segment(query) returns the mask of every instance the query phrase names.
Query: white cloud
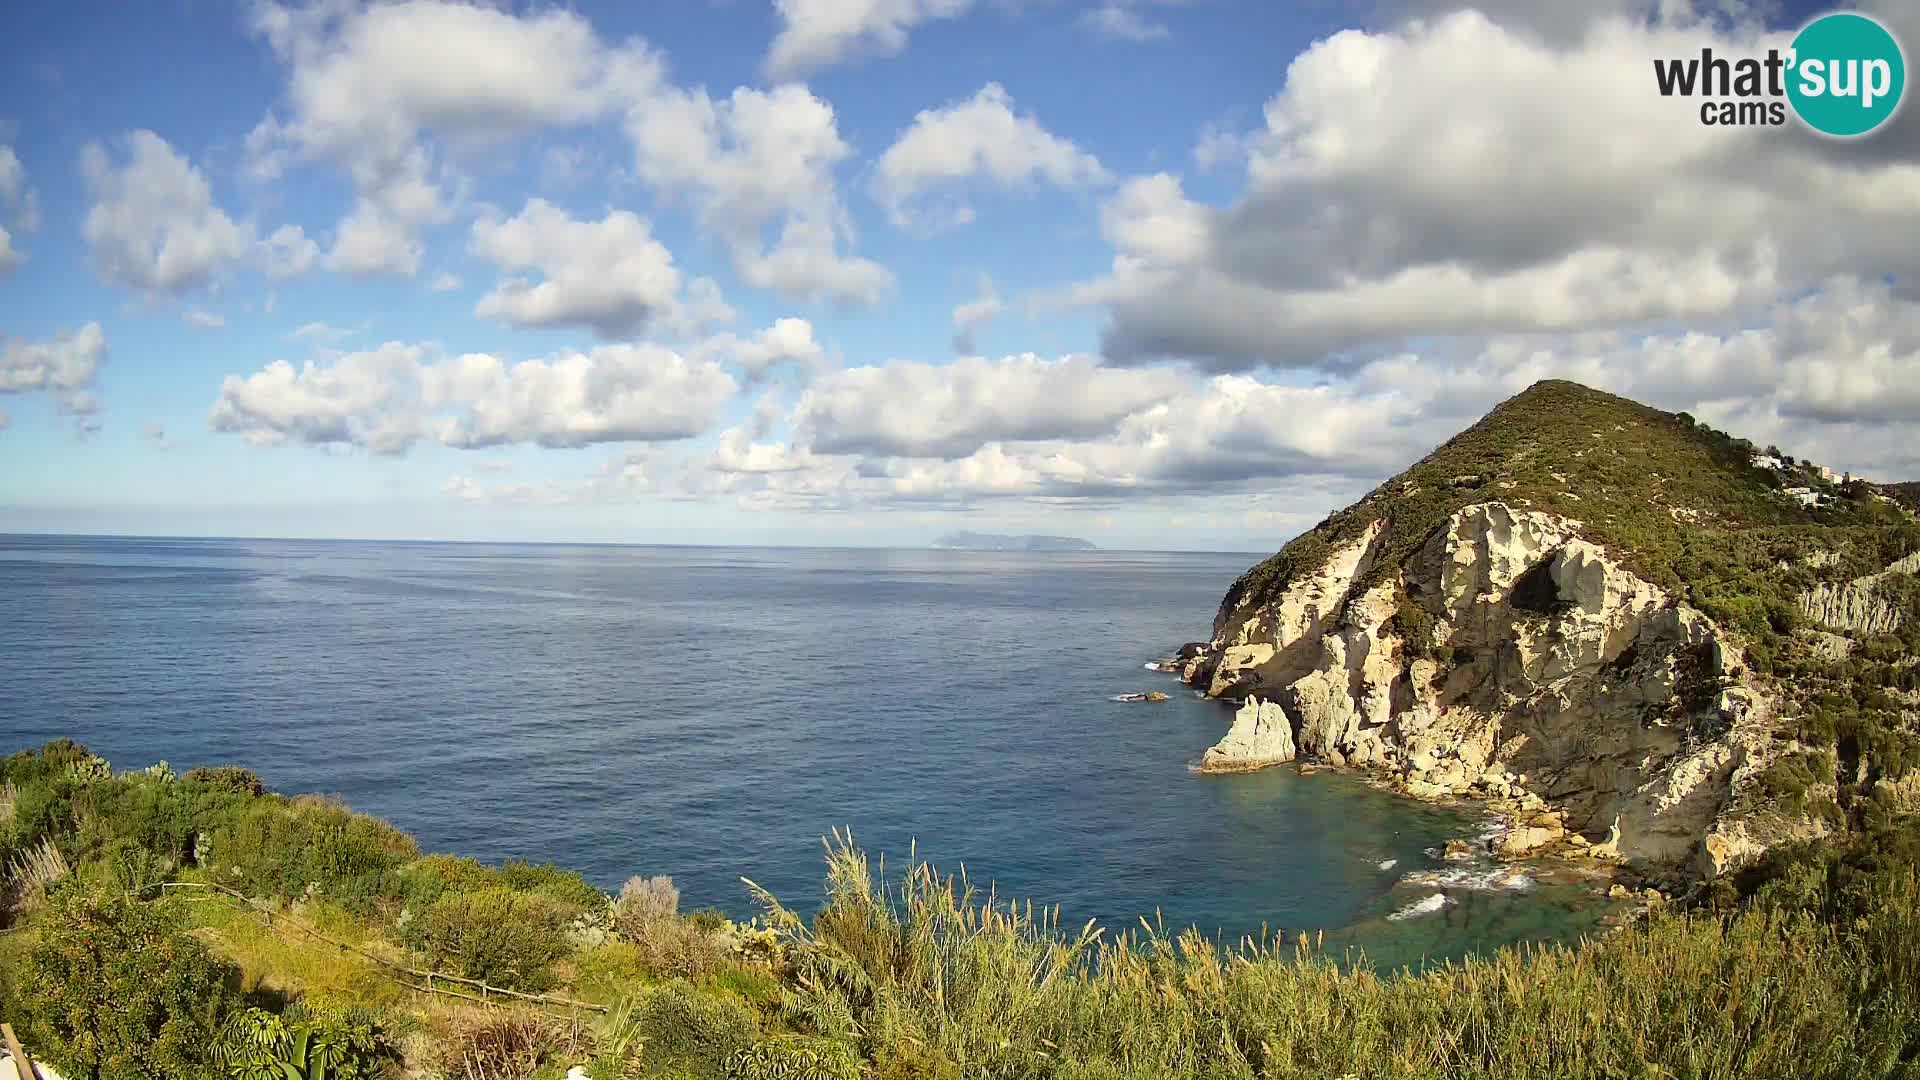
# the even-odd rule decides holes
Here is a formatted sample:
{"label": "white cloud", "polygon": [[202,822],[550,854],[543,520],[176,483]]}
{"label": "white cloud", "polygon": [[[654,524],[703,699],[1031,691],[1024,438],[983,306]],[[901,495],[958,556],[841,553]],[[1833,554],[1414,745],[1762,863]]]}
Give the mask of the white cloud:
{"label": "white cloud", "polygon": [[731,334],[722,334],[705,342],[693,352],[696,357],[729,357],[739,366],[750,382],[760,381],[777,365],[792,364],[809,371],[821,368],[826,362],[826,352],[815,338],[813,326],[807,319],[783,316],[750,339],[742,340]]}
{"label": "white cloud", "polygon": [[339,226],[328,262],[335,269],[358,274],[412,274],[419,268],[421,228],[445,220],[449,211],[429,139],[457,155],[477,155],[548,126],[586,124],[644,97],[660,76],[660,62],[639,40],[613,45],[600,40],[585,17],[558,9],[519,15],[483,6],[424,0],[369,5],[329,3],[300,8],[268,2],[256,7],[255,28],[289,67],[285,119],[270,114],[247,140],[255,177],[271,180],[295,160],[325,160],[346,171],[356,187],[356,204]]}
{"label": "white cloud", "polygon": [[529,443],[550,447],[575,447],[604,442],[646,442],[688,438],[709,429],[719,408],[734,395],[736,384],[715,362],[691,359],[652,345],[613,345],[513,363],[485,353],[443,358],[424,345],[390,342],[378,348],[296,366],[278,359],[250,376],[227,375],[209,419],[213,430],[241,434],[254,444],[347,444],[395,455],[424,439],[463,449]]}
{"label": "white cloud", "polygon": [[[14,225],[21,233],[31,233],[39,227],[38,193],[27,187],[24,168],[12,147],[0,143],[0,203],[15,208]],[[0,224],[0,278],[6,277],[26,261],[27,253],[14,246],[13,234],[4,226]]]}
{"label": "white cloud", "polygon": [[611,211],[598,222],[577,220],[542,199],[533,198],[515,218],[482,218],[471,227],[473,252],[508,271],[537,270],[542,279],[534,283],[518,276],[504,279],[477,303],[475,314],[521,327],[580,325],[608,339],[634,336],[662,311],[675,305],[681,278],[668,249],[653,238],[647,221],[628,211]]}
{"label": "white cloud", "polygon": [[956,306],[952,311],[953,347],[958,354],[969,355],[976,353],[976,335],[1002,313],[1004,305],[991,276],[982,274],[979,295],[973,299]]}
{"label": "white cloud", "polygon": [[1185,378],[1170,370],[1120,370],[1100,367],[1093,357],[1071,357],[1053,361],[1029,354],[992,360],[972,356],[939,366],[907,362],[837,371],[816,381],[803,395],[794,410],[796,426],[807,432],[811,447],[820,452],[961,458],[996,440],[1039,440],[1099,434],[1127,415],[1175,395]]}
{"label": "white cloud", "polygon": [[1099,36],[1120,41],[1141,42],[1164,39],[1170,36],[1170,30],[1163,24],[1152,21],[1132,5],[1114,2],[1084,12],[1081,18],[1082,23]]}
{"label": "white cloud", "polygon": [[[1266,105],[1264,127],[1245,138],[1248,190],[1238,203],[1220,209],[1189,201],[1171,176],[1124,185],[1102,217],[1115,254],[1113,273],[1068,295],[1110,309],[1106,351],[1121,362],[1180,355],[1223,371],[1262,364],[1325,365],[1329,358],[1426,336],[1573,331],[1592,327],[1724,318],[1816,284],[1833,273],[1912,274],[1920,259],[1903,238],[1920,230],[1920,154],[1901,155],[1898,139],[1870,153],[1816,140],[1792,129],[1702,127],[1695,106],[1658,95],[1647,58],[1697,54],[1705,41],[1730,55],[1785,42],[1784,36],[1626,20],[1598,21],[1574,42],[1558,44],[1463,12],[1382,33],[1344,31],[1316,44],[1291,62],[1284,89]],[[1566,124],[1567,86],[1580,87],[1581,123]]]}
{"label": "white cloud", "polygon": [[301,225],[282,225],[260,243],[260,257],[263,268],[268,277],[275,280],[283,280],[306,275],[318,261],[319,251],[317,243],[307,237]]}
{"label": "white cloud", "polygon": [[121,141],[128,158],[121,166],[101,144],[89,143],[81,154],[81,169],[94,202],[82,227],[97,271],[104,281],[147,292],[182,293],[205,285],[229,266],[244,258],[252,246],[251,229],[237,224],[215,205],[206,178],[188,160],[152,131],[135,131]]}
{"label": "white cloud", "polygon": [[226,327],[226,318],[218,313],[199,308],[188,308],[182,315],[182,320],[188,325],[197,329],[220,329]]}
{"label": "white cloud", "polygon": [[[726,244],[738,273],[751,285],[797,299],[831,298],[856,303],[874,303],[893,281],[880,265],[838,250],[851,231],[835,185],[834,170],[852,151],[839,134],[833,108],[800,85],[788,85],[765,91],[742,87],[720,101],[699,90],[665,90],[628,117],[639,177],[667,193],[691,195],[703,223]],[[763,233],[777,222],[778,238],[769,250]]]}
{"label": "white cloud", "polygon": [[322,321],[314,321],[303,324],[286,335],[287,340],[313,343],[338,341],[353,332],[346,328],[336,327]]}
{"label": "white cloud", "polygon": [[[1096,158],[1071,142],[1047,132],[1032,114],[1016,115],[1011,98],[1000,84],[988,83],[970,100],[919,112],[913,123],[878,160],[874,189],[896,223],[905,225],[917,216],[909,204],[928,190],[978,177],[1004,189],[1043,181],[1066,189],[1105,182],[1108,173]],[[937,214],[939,221],[962,222],[972,219],[972,210],[963,203]]]}
{"label": "white cloud", "polygon": [[859,55],[892,55],[904,50],[911,29],[927,21],[957,17],[971,8],[973,0],[774,0],[774,6],[782,25],[773,42],[765,64],[766,73],[775,81],[799,78]]}
{"label": "white cloud", "polygon": [[0,144],[0,200],[10,204],[17,203],[25,189],[25,171],[16,153],[10,145]]}
{"label": "white cloud", "polygon": [[50,393],[63,412],[86,417],[98,411],[99,403],[94,391],[96,378],[107,357],[107,339],[98,322],[91,322],[74,331],[59,333],[52,341],[32,342],[9,339],[0,344],[0,394]]}
{"label": "white cloud", "polygon": [[435,277],[428,285],[430,291],[438,293],[450,292],[459,290],[463,284],[461,278],[450,272],[443,272]]}

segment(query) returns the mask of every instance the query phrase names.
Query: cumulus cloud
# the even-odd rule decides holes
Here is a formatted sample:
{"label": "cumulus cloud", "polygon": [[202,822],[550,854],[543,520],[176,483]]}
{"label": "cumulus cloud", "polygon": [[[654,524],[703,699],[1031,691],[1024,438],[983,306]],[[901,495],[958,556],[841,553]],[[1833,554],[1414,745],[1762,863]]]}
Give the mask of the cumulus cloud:
{"label": "cumulus cloud", "polygon": [[958,354],[969,355],[976,353],[976,335],[1002,313],[1004,304],[991,277],[983,274],[981,279],[979,294],[973,299],[956,306],[952,311],[953,347]]}
{"label": "cumulus cloud", "polygon": [[[1372,349],[1423,336],[1575,331],[1592,327],[1727,317],[1842,272],[1899,274],[1920,269],[1920,258],[1902,238],[1920,228],[1920,155],[1863,157],[1791,129],[1701,127],[1695,108],[1657,94],[1647,57],[1697,53],[1705,40],[1729,55],[1785,43],[1786,35],[1621,19],[1599,21],[1572,43],[1557,43],[1463,12],[1378,33],[1345,31],[1315,44],[1290,64],[1284,88],[1266,106],[1264,127],[1245,138],[1247,192],[1221,209],[1191,201],[1173,177],[1142,178],[1124,186],[1104,210],[1102,228],[1115,250],[1113,273],[1067,295],[1109,308],[1106,351],[1123,363],[1161,356],[1187,357],[1218,370],[1358,362]],[[1580,86],[1581,123],[1567,124],[1565,87]]]}
{"label": "cumulus cloud", "polygon": [[578,498],[631,498],[642,492],[677,498],[729,498],[750,509],[956,508],[1003,502],[1098,506],[1151,498],[1158,506],[1200,504],[1258,510],[1259,521],[1238,515],[1221,527],[1300,528],[1396,472],[1503,400],[1543,378],[1570,378],[1678,411],[1835,467],[1886,480],[1920,478],[1920,392],[1910,374],[1920,363],[1920,302],[1884,281],[1842,276],[1721,330],[1594,331],[1566,334],[1512,334],[1383,355],[1329,379],[1272,381],[1236,373],[1196,377],[1171,369],[1109,369],[1086,358],[977,360],[938,367],[911,363],[839,372],[818,379],[784,419],[788,434],[774,438],[771,413],[726,432],[711,452],[648,457],[644,465],[577,489]]}
{"label": "cumulus cloud", "polygon": [[252,246],[252,233],[216,206],[204,175],[156,133],[140,129],[121,139],[124,163],[99,143],[89,143],[81,154],[81,170],[93,202],[82,227],[97,271],[103,281],[146,292],[179,294],[205,285],[223,270],[247,256]]}
{"label": "cumulus cloud", "polygon": [[605,442],[647,442],[689,438],[709,428],[719,408],[734,395],[736,383],[719,365],[650,345],[613,345],[513,363],[485,353],[443,357],[425,345],[390,342],[376,348],[300,365],[277,359],[250,376],[227,375],[209,419],[213,430],[239,434],[258,446],[287,443],[352,445],[382,454],[399,454],[423,439],[462,449],[527,443],[550,447],[576,447]]}
{"label": "cumulus cloud", "polygon": [[611,211],[598,222],[577,220],[542,199],[534,198],[512,219],[482,218],[471,227],[473,252],[507,271],[536,270],[542,278],[537,282],[521,277],[506,278],[478,302],[474,313],[519,327],[586,326],[605,339],[635,336],[656,314],[675,304],[681,278],[668,249],[653,238],[648,222],[627,210]]}
{"label": "cumulus cloud", "polygon": [[226,318],[218,313],[199,308],[190,308],[182,313],[182,320],[188,325],[197,329],[220,329],[226,327]]}
{"label": "cumulus cloud", "polygon": [[[767,91],[743,87],[716,101],[702,89],[664,91],[628,117],[639,177],[665,192],[691,196],[703,225],[714,231],[729,250],[737,272],[750,284],[797,299],[825,298],[871,304],[892,285],[891,275],[876,263],[840,251],[852,231],[837,192],[833,169],[852,153],[839,133],[833,108],[801,85],[786,85]],[[777,239],[769,249],[762,234],[777,223]]]}
{"label": "cumulus cloud", "polygon": [[289,68],[284,117],[270,113],[247,140],[254,176],[276,178],[292,161],[325,160],[346,171],[354,183],[357,201],[337,230],[327,262],[336,269],[357,274],[412,274],[419,268],[421,228],[446,219],[449,199],[436,165],[436,149],[468,154],[486,151],[550,125],[579,125],[632,105],[660,79],[660,62],[644,42],[604,43],[583,16],[556,8],[520,16],[485,6],[421,0],[395,3],[287,5],[267,2],[257,6],[254,27]]}
{"label": "cumulus cloud", "polygon": [[791,364],[812,372],[826,363],[826,352],[815,338],[813,325],[806,319],[783,316],[748,340],[729,334],[722,334],[708,340],[694,351],[694,355],[704,357],[726,357],[732,359],[753,383],[763,379],[778,365]]}
{"label": "cumulus cloud", "polygon": [[91,322],[74,331],[62,332],[49,341],[33,342],[11,339],[0,342],[0,394],[19,394],[43,392],[51,395],[62,412],[86,418],[99,411],[99,403],[95,393],[96,378],[107,357],[107,340],[98,322]]}
{"label": "cumulus cloud", "polygon": [[773,0],[782,27],[773,42],[764,67],[771,80],[796,79],[859,55],[892,55],[904,50],[910,30],[925,22],[959,16],[971,8],[973,0]]}
{"label": "cumulus cloud", "polygon": [[[909,224],[915,216],[909,204],[928,190],[978,177],[1004,189],[1043,181],[1066,189],[1104,182],[1109,174],[1096,158],[1070,141],[1049,133],[1032,114],[1016,114],[1009,94],[998,83],[987,83],[972,99],[917,113],[914,122],[880,158],[876,166],[875,190],[897,224]],[[961,202],[937,214],[936,220],[959,224],[972,219],[972,209]]]}
{"label": "cumulus cloud", "polygon": [[11,235],[4,226],[0,226],[0,277],[4,277],[14,271],[25,261],[26,255],[13,247]]}
{"label": "cumulus cloud", "polygon": [[430,291],[440,293],[456,291],[462,287],[462,280],[455,274],[448,272],[443,272],[435,277],[428,285]]}
{"label": "cumulus cloud", "polygon": [[311,270],[319,259],[319,248],[316,242],[307,237],[301,226],[289,224],[281,226],[259,243],[259,254],[263,269],[270,279],[281,280],[302,276]]}
{"label": "cumulus cloud", "polygon": [[803,394],[795,409],[796,424],[808,434],[812,448],[824,453],[858,453],[959,458],[995,440],[1033,440],[1092,435],[1111,428],[1119,419],[1176,393],[1184,378],[1171,370],[1120,370],[1101,367],[1095,358],[1080,356],[1051,360],[1026,354],[993,360],[971,356],[943,365],[903,362],[843,370],[819,379]]}

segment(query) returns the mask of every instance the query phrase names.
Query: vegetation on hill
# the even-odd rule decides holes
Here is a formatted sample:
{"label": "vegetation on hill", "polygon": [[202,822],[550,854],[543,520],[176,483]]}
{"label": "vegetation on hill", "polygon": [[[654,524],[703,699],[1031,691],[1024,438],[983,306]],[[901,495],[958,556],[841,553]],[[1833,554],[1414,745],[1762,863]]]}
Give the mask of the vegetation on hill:
{"label": "vegetation on hill", "polygon": [[1905,482],[1879,485],[1879,490],[1909,510],[1920,513],[1920,482]]}
{"label": "vegetation on hill", "polygon": [[[1293,939],[1224,946],[1195,932],[1064,930],[1061,915],[989,899],[919,863],[888,879],[843,837],[828,849],[827,904],[809,921],[762,894],[766,924],[741,928],[712,913],[681,914],[670,881],[635,878],[616,899],[558,868],[423,855],[390,826],[321,800],[261,793],[250,773],[114,772],[83,747],[63,741],[0,760],[0,861],[8,864],[8,932],[0,935],[0,1010],[36,1053],[72,1077],[341,1077],[556,1078],[578,1063],[593,1077],[1104,1080],[1189,1077],[1912,1077],[1920,1058],[1920,829],[1891,816],[1850,846],[1781,853],[1688,911],[1670,911],[1579,946],[1515,950],[1419,973],[1383,977]],[[523,996],[511,997],[448,979],[464,972]]]}

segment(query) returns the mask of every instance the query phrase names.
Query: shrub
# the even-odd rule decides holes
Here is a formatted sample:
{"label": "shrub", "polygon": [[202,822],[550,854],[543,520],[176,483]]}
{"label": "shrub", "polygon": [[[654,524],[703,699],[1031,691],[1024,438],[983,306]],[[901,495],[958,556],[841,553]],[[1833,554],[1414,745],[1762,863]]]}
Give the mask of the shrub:
{"label": "shrub", "polygon": [[688,913],[687,918],[690,923],[701,930],[711,933],[723,930],[729,925],[730,921],[724,913],[712,908],[702,908]]}
{"label": "shrub", "polygon": [[630,939],[638,950],[642,963],[649,972],[658,976],[693,980],[712,973],[721,966],[725,958],[725,950],[719,938],[693,921],[679,918],[663,918],[648,922],[640,931],[642,936]]}
{"label": "shrub", "polygon": [[419,856],[413,839],[381,820],[353,813],[328,801],[305,798],[294,800],[264,799],[249,801],[228,822],[212,830],[207,847],[208,868],[219,881],[263,895],[300,896],[311,887],[359,912],[369,911],[375,901],[397,895],[396,870]]}
{"label": "shrub", "polygon": [[450,968],[462,976],[510,989],[542,989],[551,984],[549,968],[571,950],[565,928],[574,911],[547,897],[516,892],[501,886],[492,886],[472,892],[448,893],[429,906],[408,928],[414,941],[433,966]]}
{"label": "shrub", "polygon": [[728,1064],[738,1053],[751,1049],[758,1036],[758,1019],[752,1011],[736,1002],[705,995],[684,984],[669,984],[648,990],[641,998],[636,1017],[644,1044],[644,1056],[651,1070],[677,1070],[699,1077],[725,1078]]}
{"label": "shrub", "polygon": [[652,921],[674,917],[678,912],[679,892],[669,876],[644,877],[635,875],[624,883],[615,906],[615,923],[625,934],[630,928],[642,929]]}
{"label": "shrub", "polygon": [[573,1030],[553,1018],[536,1013],[520,1012],[488,1013],[460,1022],[439,1047],[435,1063],[441,1074],[452,1080],[525,1080],[546,1066],[565,1066],[585,1054],[587,1048]]}
{"label": "shrub", "polygon": [[603,909],[608,903],[608,896],[576,872],[550,864],[536,864],[521,860],[509,860],[498,872],[502,883],[519,891],[537,893],[561,902],[587,910]]}
{"label": "shrub", "polygon": [[237,969],[213,956],[199,940],[183,932],[171,909],[126,898],[69,889],[46,911],[18,984],[23,1039],[65,1076],[142,1080],[198,1080],[206,1075],[208,1051],[226,1015],[237,1005]]}
{"label": "shrub", "polygon": [[182,777],[183,782],[200,784],[217,790],[251,796],[260,796],[266,794],[267,788],[260,776],[252,770],[235,766],[212,766],[192,769]]}

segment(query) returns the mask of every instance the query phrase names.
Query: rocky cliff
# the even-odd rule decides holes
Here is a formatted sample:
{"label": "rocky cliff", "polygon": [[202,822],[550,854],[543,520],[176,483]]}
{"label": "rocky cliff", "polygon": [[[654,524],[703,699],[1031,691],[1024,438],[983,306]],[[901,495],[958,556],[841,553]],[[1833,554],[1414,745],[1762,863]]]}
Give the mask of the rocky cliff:
{"label": "rocky cliff", "polygon": [[[1179,674],[1209,695],[1249,702],[1200,768],[1227,772],[1303,757],[1378,771],[1415,796],[1474,795],[1507,801],[1524,815],[1503,842],[1509,855],[1557,844],[1597,850],[1643,869],[1719,875],[1783,840],[1818,836],[1847,822],[1839,804],[1886,780],[1899,793],[1911,768],[1901,753],[1862,765],[1836,732],[1809,732],[1810,701],[1782,681],[1803,661],[1844,684],[1857,674],[1821,660],[1820,639],[1872,642],[1895,672],[1906,644],[1888,637],[1914,598],[1888,582],[1910,581],[1917,559],[1885,560],[1920,538],[1910,517],[1868,489],[1830,510],[1809,510],[1783,492],[1783,480],[1751,465],[1752,448],[1709,428],[1568,383],[1539,385],[1241,578],[1223,603],[1212,639],[1187,657]],[[1895,702],[1874,729],[1920,749],[1913,710]],[[1792,777],[1805,780],[1784,800],[1778,789]],[[1839,775],[1850,756],[1856,775]]]}

